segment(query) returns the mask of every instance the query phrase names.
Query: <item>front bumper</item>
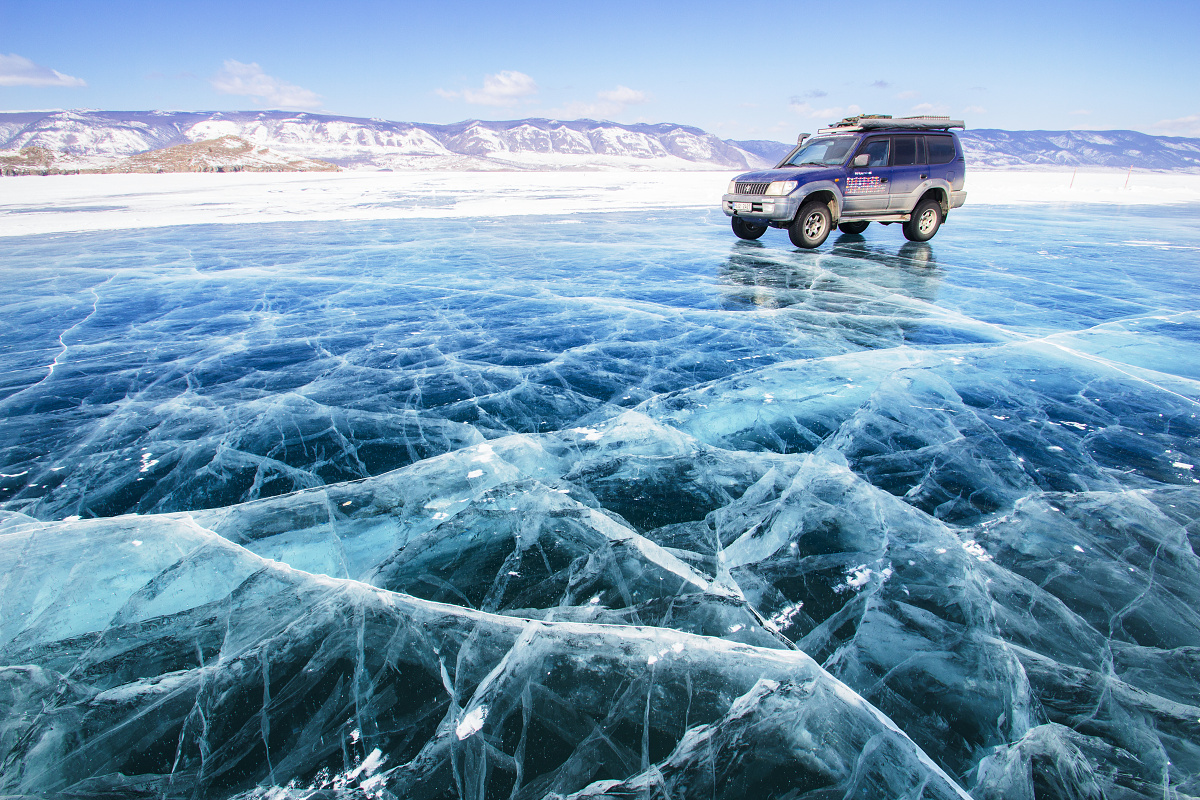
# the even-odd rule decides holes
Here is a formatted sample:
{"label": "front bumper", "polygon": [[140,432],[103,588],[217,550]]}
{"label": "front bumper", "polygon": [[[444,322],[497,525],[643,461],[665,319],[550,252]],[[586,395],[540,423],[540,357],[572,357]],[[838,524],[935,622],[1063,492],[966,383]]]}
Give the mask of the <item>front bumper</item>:
{"label": "front bumper", "polygon": [[[783,196],[775,196],[740,194],[725,194],[722,198],[722,209],[727,216],[736,216],[756,221],[767,222],[791,222],[794,218],[803,197],[795,192],[791,195]],[[735,208],[735,204],[748,204],[749,210],[744,210]]]}

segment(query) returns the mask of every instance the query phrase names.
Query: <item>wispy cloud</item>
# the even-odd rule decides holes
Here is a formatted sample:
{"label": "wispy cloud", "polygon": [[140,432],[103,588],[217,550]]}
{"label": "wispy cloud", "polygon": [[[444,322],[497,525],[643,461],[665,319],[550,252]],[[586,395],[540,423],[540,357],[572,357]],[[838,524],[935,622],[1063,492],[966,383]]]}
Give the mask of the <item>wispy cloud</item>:
{"label": "wispy cloud", "polygon": [[1091,115],[1093,112],[1089,109],[1078,109],[1068,112],[1072,115],[1083,116]]}
{"label": "wispy cloud", "polygon": [[862,113],[861,108],[853,104],[845,107],[837,106],[817,108],[799,98],[792,98],[789,103],[791,110],[802,117],[815,120],[820,119],[833,122],[847,116],[851,116]]}
{"label": "wispy cloud", "polygon": [[231,59],[224,61],[223,68],[209,81],[215,90],[224,94],[244,96],[252,98],[260,105],[285,109],[314,110],[320,107],[322,98],[316,93],[266,74],[257,63],[244,63]]}
{"label": "wispy cloud", "polygon": [[971,105],[964,108],[964,113],[971,114],[982,114],[986,113],[986,108],[976,105]]}
{"label": "wispy cloud", "polygon": [[869,85],[873,88],[882,89],[889,89],[892,85],[891,83],[885,80],[880,79],[873,82]]}
{"label": "wispy cloud", "polygon": [[629,88],[619,84],[615,89],[598,91],[597,95],[601,100],[622,105],[629,105],[642,104],[648,101],[648,96],[645,92]]}
{"label": "wispy cloud", "polygon": [[0,55],[0,86],[63,87],[84,87],[88,85],[83,80],[40,65],[22,56],[14,54]]}
{"label": "wispy cloud", "polygon": [[947,114],[949,109],[943,105],[936,105],[932,103],[926,102],[915,105],[910,109],[910,113],[917,114],[937,114],[942,115]]}
{"label": "wispy cloud", "polygon": [[820,89],[812,89],[802,94],[791,97],[791,103],[801,103],[808,99],[820,99],[828,96],[828,92]]}
{"label": "wispy cloud", "polygon": [[918,91],[912,90],[907,90],[901,92],[896,95],[897,99],[905,100],[908,99],[914,99],[920,96]]}
{"label": "wispy cloud", "polygon": [[1162,135],[1190,137],[1200,137],[1200,115],[1192,115],[1184,117],[1159,121],[1151,126],[1151,129]]}
{"label": "wispy cloud", "polygon": [[622,114],[631,106],[643,104],[649,101],[649,94],[619,84],[615,89],[597,91],[595,101],[573,102],[551,112],[552,116],[564,118],[578,118],[582,117],[599,118],[613,118]]}
{"label": "wispy cloud", "polygon": [[494,74],[485,76],[483,86],[477,89],[466,89],[459,91],[436,89],[436,94],[448,99],[461,99],[471,104],[501,107],[510,107],[516,105],[524,99],[537,94],[539,89],[533,78],[521,72],[507,70]]}

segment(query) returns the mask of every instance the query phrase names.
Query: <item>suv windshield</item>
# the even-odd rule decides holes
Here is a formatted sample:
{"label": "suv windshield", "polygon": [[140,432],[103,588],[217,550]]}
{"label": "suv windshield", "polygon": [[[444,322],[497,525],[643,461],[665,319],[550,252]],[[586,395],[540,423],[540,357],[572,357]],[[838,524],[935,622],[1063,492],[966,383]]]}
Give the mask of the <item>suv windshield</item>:
{"label": "suv windshield", "polygon": [[780,166],[798,166],[807,164],[825,166],[835,166],[843,163],[857,140],[857,136],[816,137],[809,140]]}

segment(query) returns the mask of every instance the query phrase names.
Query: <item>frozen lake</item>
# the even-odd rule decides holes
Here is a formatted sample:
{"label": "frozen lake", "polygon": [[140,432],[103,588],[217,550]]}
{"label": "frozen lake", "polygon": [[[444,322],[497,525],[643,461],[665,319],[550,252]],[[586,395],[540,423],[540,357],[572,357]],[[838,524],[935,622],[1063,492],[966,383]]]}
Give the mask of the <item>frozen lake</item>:
{"label": "frozen lake", "polygon": [[153,796],[297,796],[322,788],[375,797],[978,797],[1187,797],[1200,789],[1200,206],[965,206],[929,244],[907,243],[894,225],[797,252],[780,230],[742,243],[719,211],[647,209],[604,213],[194,225],[5,237],[0,252],[0,510],[0,793]]}

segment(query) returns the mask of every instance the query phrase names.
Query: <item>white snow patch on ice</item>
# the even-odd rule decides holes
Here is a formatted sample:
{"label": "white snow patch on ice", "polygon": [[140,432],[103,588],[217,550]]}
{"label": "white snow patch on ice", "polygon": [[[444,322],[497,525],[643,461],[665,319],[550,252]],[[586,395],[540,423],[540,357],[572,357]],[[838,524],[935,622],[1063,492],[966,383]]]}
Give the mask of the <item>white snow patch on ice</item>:
{"label": "white snow patch on ice", "polygon": [[980,561],[989,561],[992,557],[985,549],[974,540],[968,540],[963,543],[963,549]]}
{"label": "white snow patch on ice", "polygon": [[[28,176],[7,181],[4,197],[0,199],[0,236],[155,227],[191,224],[427,218],[498,217],[538,214],[565,215],[584,213],[662,209],[719,209],[720,197],[735,172],[350,172],[328,173],[200,173]],[[1070,171],[1005,170],[969,173],[967,206],[1056,203],[1153,204],[1200,202],[1200,175],[1181,173],[1135,173],[1125,190],[1125,171],[1079,173],[1072,188]]]}
{"label": "white snow patch on ice", "polygon": [[460,721],[455,730],[456,737],[461,741],[468,738],[481,730],[488,713],[488,707],[485,705],[480,705],[468,712]]}

